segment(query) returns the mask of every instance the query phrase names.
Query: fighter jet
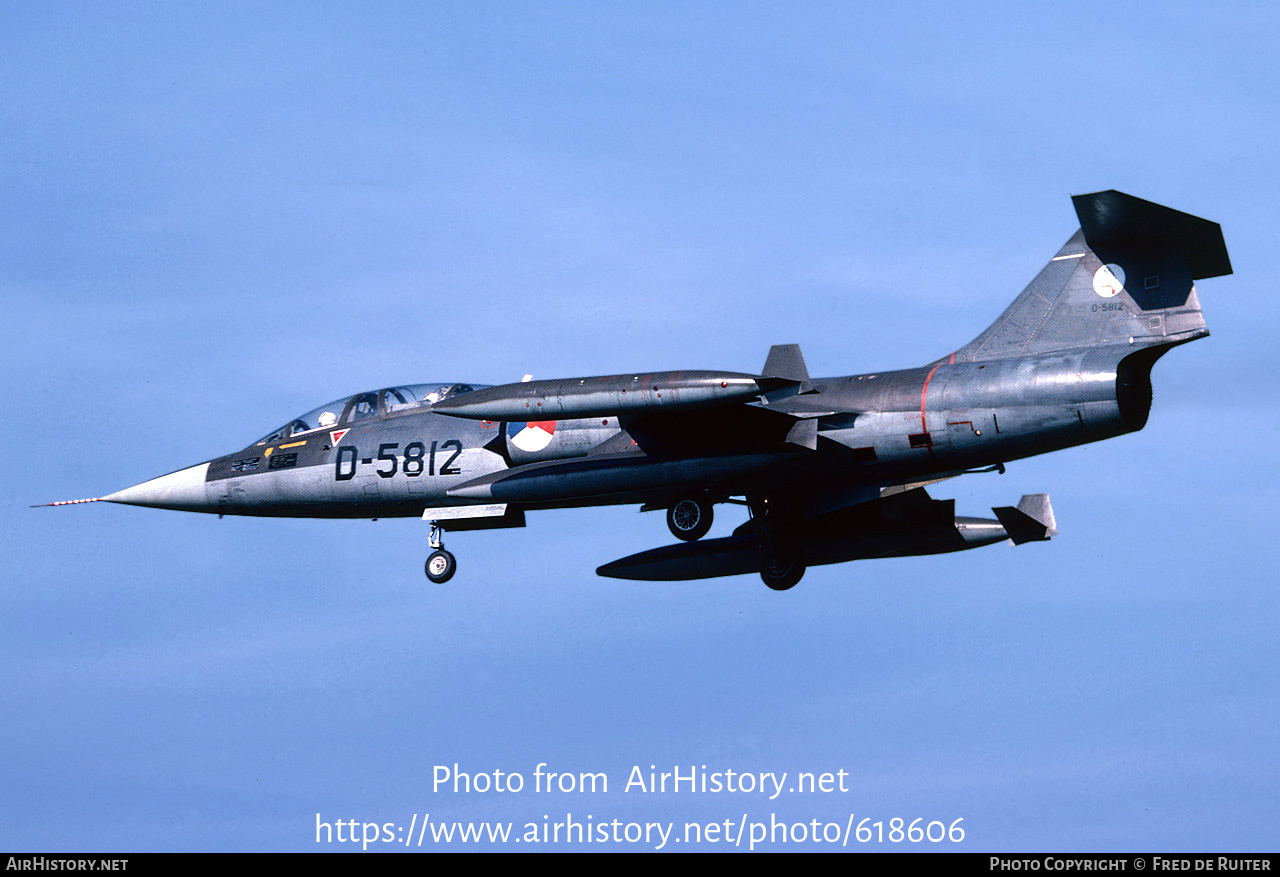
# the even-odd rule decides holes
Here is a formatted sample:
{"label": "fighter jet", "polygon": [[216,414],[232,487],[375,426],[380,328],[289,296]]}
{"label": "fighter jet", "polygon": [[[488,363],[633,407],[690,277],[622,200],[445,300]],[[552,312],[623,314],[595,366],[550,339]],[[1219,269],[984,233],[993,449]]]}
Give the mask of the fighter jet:
{"label": "fighter jet", "polygon": [[[1109,191],[1072,197],[1080,227],[995,322],[970,342],[921,367],[812,379],[797,344],[773,346],[759,374],[722,371],[669,371],[486,385],[456,382],[417,383],[357,393],[302,414],[239,450],[102,497],[106,502],[227,515],[344,518],[419,517],[430,524],[426,576],[439,584],[453,577],[457,561],[443,546],[444,531],[522,527],[530,510],[635,503],[644,511],[664,510],[676,543],[609,562],[596,571],[603,576],[644,580],[681,580],[756,573],[775,591],[795,586],[807,567],[866,558],[945,553],[1006,541],[1045,541],[1057,531],[1048,495],[1028,494],[1015,506],[994,508],[995,519],[957,517],[953,500],[934,500],[925,487],[964,473],[1002,471],[1009,461],[1141,430],[1149,418],[1152,366],[1168,349],[1208,335],[1193,281],[1232,273],[1220,225],[1119,192]],[[716,504],[744,504],[750,518],[729,537],[705,540]]]}

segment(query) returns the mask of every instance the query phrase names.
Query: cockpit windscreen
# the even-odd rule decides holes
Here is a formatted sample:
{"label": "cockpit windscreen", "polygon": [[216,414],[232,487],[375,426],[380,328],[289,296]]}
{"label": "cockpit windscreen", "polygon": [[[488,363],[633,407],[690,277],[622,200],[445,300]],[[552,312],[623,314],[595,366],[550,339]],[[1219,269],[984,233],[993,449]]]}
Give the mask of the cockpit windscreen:
{"label": "cockpit windscreen", "polygon": [[459,383],[428,383],[401,386],[360,393],[323,405],[296,418],[256,442],[260,445],[281,441],[287,438],[316,430],[350,425],[379,417],[392,416],[429,407],[440,400],[474,390],[478,385]]}

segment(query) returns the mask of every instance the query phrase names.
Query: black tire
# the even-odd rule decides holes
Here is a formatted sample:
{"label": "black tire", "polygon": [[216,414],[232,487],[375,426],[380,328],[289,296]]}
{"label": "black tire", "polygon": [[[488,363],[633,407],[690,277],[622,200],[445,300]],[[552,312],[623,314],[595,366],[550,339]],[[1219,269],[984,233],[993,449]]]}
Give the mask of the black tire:
{"label": "black tire", "polygon": [[456,570],[456,560],[450,552],[440,549],[432,553],[428,558],[425,565],[425,572],[428,579],[437,584],[442,584],[448,581],[454,574]]}
{"label": "black tire", "polygon": [[713,514],[713,505],[702,498],[687,497],[679,500],[668,509],[667,518],[668,526],[673,535],[684,541],[696,541],[706,534],[712,526]]}
{"label": "black tire", "polygon": [[773,554],[765,556],[760,573],[762,579],[769,588],[776,591],[784,591],[791,588],[800,581],[804,574],[806,569],[805,565],[792,554]]}

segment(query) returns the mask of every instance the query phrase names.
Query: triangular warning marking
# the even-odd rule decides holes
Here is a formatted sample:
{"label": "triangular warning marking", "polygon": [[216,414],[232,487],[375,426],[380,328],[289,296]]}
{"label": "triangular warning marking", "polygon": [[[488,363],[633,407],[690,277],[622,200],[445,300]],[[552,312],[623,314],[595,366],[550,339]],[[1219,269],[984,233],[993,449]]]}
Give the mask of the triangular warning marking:
{"label": "triangular warning marking", "polygon": [[330,434],[333,445],[338,445],[341,440],[349,431],[349,429],[332,430]]}

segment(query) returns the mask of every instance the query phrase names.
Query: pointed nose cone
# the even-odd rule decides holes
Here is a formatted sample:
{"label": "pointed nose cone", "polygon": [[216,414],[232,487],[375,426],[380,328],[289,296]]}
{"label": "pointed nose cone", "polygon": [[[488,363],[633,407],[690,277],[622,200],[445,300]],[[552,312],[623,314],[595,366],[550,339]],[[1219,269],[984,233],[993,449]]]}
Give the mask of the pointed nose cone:
{"label": "pointed nose cone", "polygon": [[209,502],[206,487],[206,476],[209,466],[207,462],[159,477],[111,494],[101,499],[109,502],[167,509],[193,511],[214,511],[214,506]]}

